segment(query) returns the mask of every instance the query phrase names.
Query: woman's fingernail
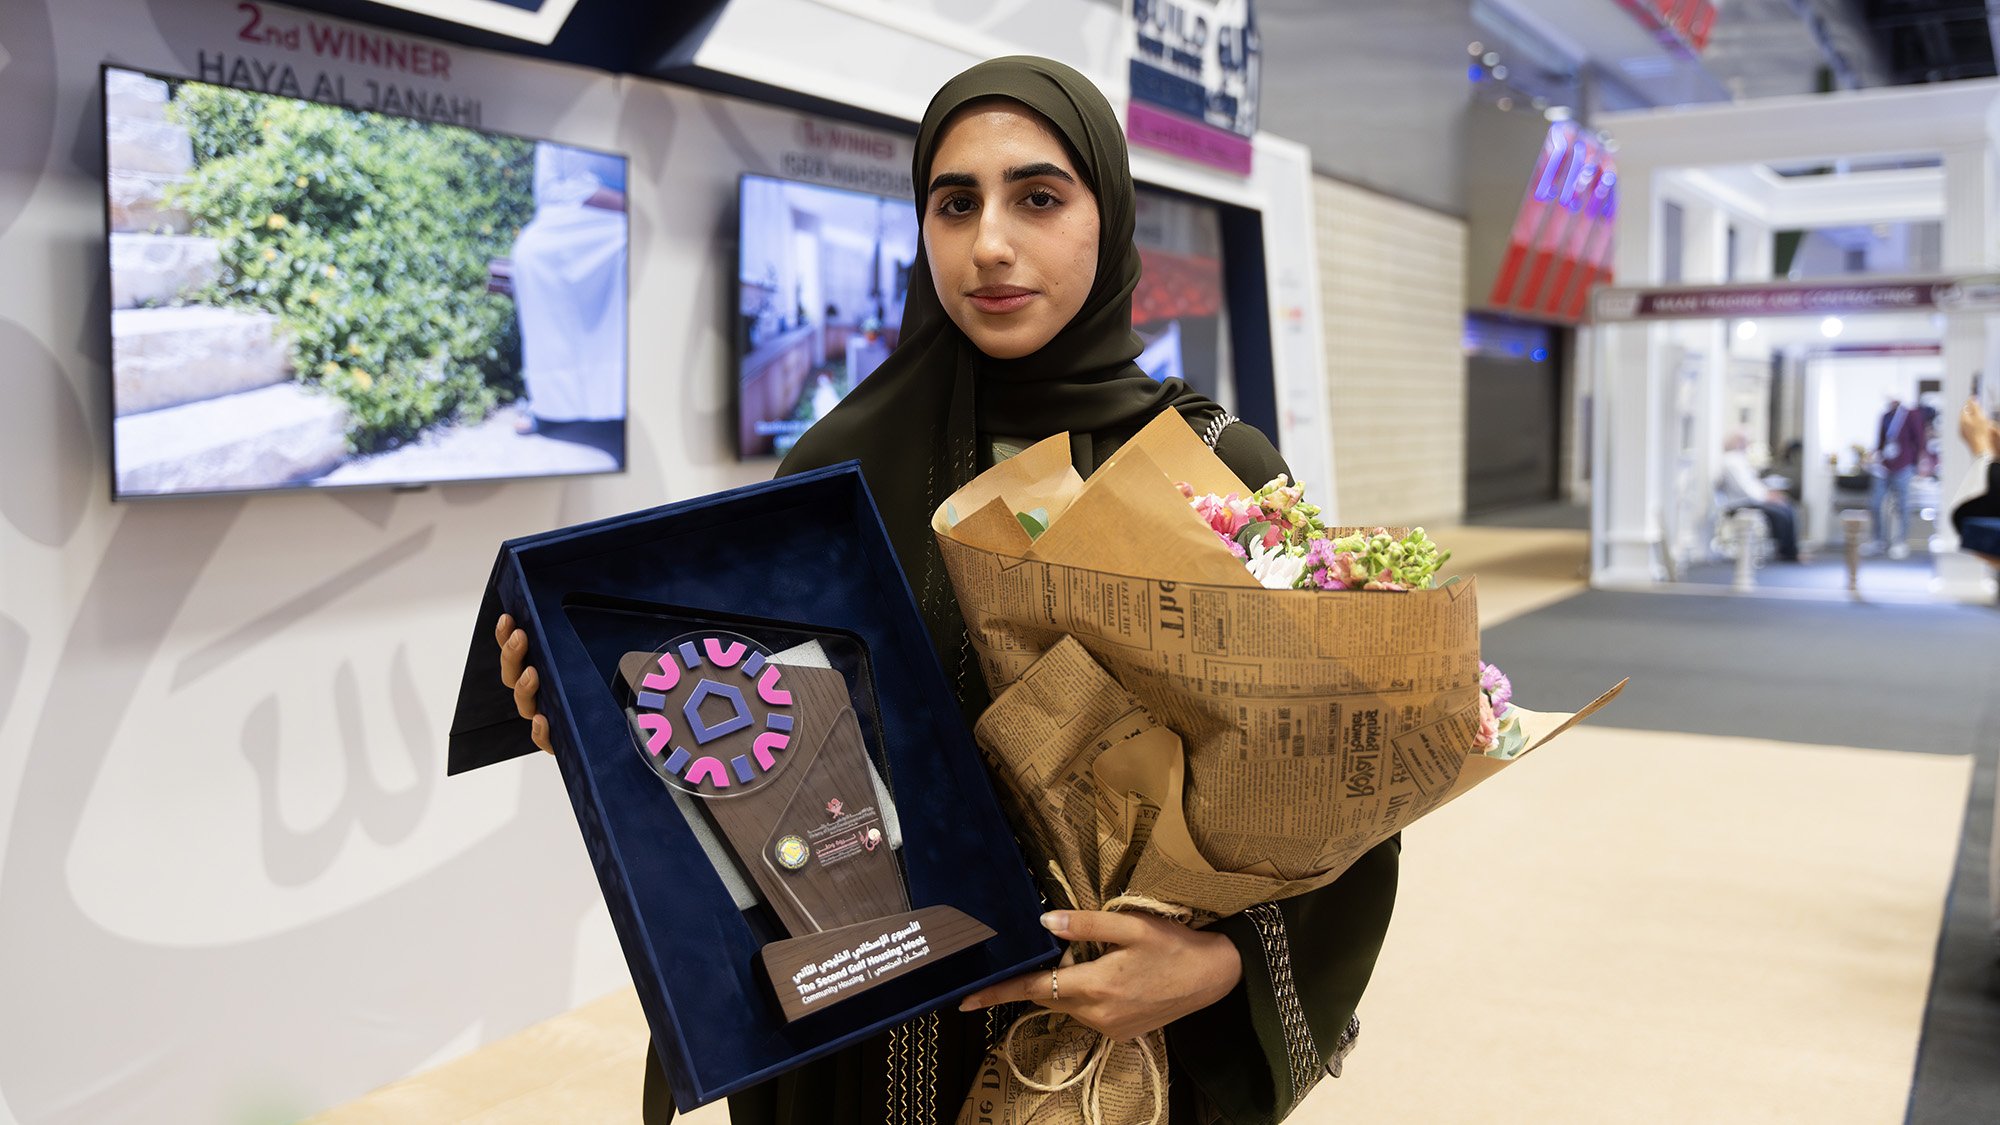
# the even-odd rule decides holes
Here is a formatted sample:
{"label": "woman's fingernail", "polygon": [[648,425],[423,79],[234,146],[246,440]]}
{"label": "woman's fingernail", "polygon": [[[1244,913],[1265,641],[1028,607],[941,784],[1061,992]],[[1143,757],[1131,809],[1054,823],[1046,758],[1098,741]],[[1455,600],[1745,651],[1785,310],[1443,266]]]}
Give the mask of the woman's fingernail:
{"label": "woman's fingernail", "polygon": [[1043,914],[1040,918],[1040,923],[1047,929],[1053,932],[1060,932],[1066,928],[1068,918],[1064,912],[1052,911]]}
{"label": "woman's fingernail", "polygon": [[525,646],[525,636],[524,631],[517,630],[508,638],[507,645],[510,650],[518,650]]}
{"label": "woman's fingernail", "polygon": [[978,1006],[971,997],[967,997],[958,1005],[958,1010],[962,1012],[967,1012],[977,1010]]}

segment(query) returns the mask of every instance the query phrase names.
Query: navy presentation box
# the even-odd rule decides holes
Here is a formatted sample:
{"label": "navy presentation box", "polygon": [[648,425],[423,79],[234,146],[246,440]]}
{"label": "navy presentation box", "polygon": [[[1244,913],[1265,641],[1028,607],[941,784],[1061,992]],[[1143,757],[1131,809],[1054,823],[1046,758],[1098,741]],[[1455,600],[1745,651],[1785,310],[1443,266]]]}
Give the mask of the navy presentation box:
{"label": "navy presentation box", "polygon": [[[535,750],[499,675],[494,622],[505,611],[526,629],[559,767],[677,1105],[685,1109],[731,1094],[1055,958],[1058,946],[1037,921],[1042,908],[858,468],[848,464],[507,542],[496,561],[475,628],[452,731],[448,773],[455,774]],[[912,907],[951,905],[998,932],[983,943],[787,1023],[756,958],[762,946],[786,935],[761,905],[740,910],[665,786],[639,755],[612,683],[622,654],[662,644],[655,622],[689,620],[755,633],[835,638],[872,668],[876,730],[869,747],[900,814],[904,873]]]}

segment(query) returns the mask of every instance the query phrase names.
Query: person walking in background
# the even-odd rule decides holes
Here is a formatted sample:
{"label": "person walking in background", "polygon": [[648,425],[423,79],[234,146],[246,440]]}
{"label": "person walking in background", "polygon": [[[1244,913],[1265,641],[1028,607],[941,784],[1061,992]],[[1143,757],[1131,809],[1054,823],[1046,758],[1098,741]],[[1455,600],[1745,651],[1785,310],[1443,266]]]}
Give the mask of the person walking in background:
{"label": "person walking in background", "polygon": [[[1907,558],[1909,488],[1915,465],[1925,446],[1924,426],[1920,415],[1892,395],[1878,423],[1876,447],[1871,466],[1871,505],[1876,549],[1894,559]],[[1895,529],[1891,534],[1892,515]]]}

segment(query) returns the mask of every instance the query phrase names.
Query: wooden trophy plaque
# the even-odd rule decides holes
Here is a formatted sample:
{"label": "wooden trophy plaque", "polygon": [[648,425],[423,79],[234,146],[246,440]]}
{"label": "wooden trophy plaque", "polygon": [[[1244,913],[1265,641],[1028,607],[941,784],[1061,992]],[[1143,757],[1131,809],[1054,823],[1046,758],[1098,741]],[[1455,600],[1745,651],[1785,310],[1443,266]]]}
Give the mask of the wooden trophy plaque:
{"label": "wooden trophy plaque", "polygon": [[892,845],[891,832],[844,675],[833,668],[778,663],[767,649],[748,637],[709,628],[677,637],[655,652],[628,652],[620,662],[620,678],[630,692],[628,714],[641,756],[667,784],[698,798],[790,936],[766,945],[760,953],[788,1022],[993,937],[995,931],[949,905],[911,909]]}

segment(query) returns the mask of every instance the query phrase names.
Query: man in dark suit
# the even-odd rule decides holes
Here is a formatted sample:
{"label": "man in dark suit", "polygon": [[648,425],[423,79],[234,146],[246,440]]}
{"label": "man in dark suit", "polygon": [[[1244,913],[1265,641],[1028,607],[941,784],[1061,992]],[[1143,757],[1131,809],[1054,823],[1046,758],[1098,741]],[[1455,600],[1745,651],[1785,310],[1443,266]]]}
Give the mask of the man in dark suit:
{"label": "man in dark suit", "polygon": [[[1892,395],[1878,423],[1876,450],[1872,465],[1871,507],[1873,511],[1875,546],[1895,559],[1907,558],[1909,490],[1914,468],[1925,447],[1926,438],[1922,415]],[[1895,532],[1889,531],[1893,516]]]}

